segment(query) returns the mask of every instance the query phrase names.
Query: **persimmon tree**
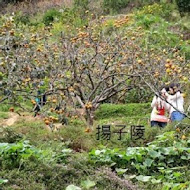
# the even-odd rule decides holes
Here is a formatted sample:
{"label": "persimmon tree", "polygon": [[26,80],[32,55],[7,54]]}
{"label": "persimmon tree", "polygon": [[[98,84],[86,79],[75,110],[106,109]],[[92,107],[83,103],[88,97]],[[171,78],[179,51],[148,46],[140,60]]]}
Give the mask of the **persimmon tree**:
{"label": "persimmon tree", "polygon": [[[103,102],[112,97],[119,97],[134,88],[148,86],[153,93],[158,92],[159,87],[164,84],[171,82],[181,81],[183,85],[187,85],[189,80],[189,63],[177,48],[156,49],[150,48],[147,44],[145,47],[142,40],[143,34],[142,30],[139,26],[136,30],[120,30],[120,27],[128,22],[128,16],[114,22],[115,28],[108,34],[101,26],[104,24],[101,19],[73,32],[71,28],[67,27],[68,33],[62,32],[58,40],[53,39],[50,27],[41,28],[41,31],[30,28],[16,26],[12,17],[4,17],[2,26],[0,28],[0,78],[1,98],[0,102],[6,101],[8,103],[19,106],[26,110],[26,101],[30,100],[34,107],[37,103],[35,99],[38,96],[47,96],[47,101],[42,110],[47,115],[52,112],[58,114],[65,114],[65,108],[69,106],[74,108],[76,103],[79,104],[84,111],[88,127],[93,125],[94,112],[99,106]],[[45,117],[45,123],[48,124],[59,119],[55,117]]]}

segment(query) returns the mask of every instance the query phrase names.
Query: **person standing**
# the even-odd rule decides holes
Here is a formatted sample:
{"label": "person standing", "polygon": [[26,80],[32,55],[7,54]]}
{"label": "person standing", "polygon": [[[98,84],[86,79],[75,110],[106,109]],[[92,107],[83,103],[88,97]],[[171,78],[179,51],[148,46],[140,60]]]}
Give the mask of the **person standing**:
{"label": "person standing", "polygon": [[[151,119],[151,127],[156,126],[162,127],[162,128],[166,126],[168,121],[168,118],[164,115],[166,115],[166,112],[169,108],[168,104],[158,96],[156,95],[155,95],[152,101],[151,106],[153,109],[152,108]],[[160,96],[164,96],[164,95],[162,92]]]}
{"label": "person standing", "polygon": [[166,100],[171,104],[169,111],[170,115],[170,119],[172,122],[175,121],[180,121],[184,119],[185,118],[184,109],[184,99],[180,90],[179,89],[179,85],[177,84],[171,84],[169,87],[169,94],[166,90],[164,94],[166,96]]}
{"label": "person standing", "polygon": [[[34,117],[36,117],[40,111],[43,105],[44,107],[45,103],[46,105],[47,99],[45,92],[43,95],[43,91],[39,89],[37,91],[37,97],[35,98],[36,104],[33,110],[34,112]],[[44,85],[43,81],[42,83],[41,81],[39,84],[39,87]]]}

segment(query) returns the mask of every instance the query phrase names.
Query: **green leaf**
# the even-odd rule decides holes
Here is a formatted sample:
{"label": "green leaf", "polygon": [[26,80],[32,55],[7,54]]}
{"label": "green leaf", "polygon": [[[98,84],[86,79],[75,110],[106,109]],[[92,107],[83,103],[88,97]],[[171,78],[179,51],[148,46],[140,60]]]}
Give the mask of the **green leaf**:
{"label": "green leaf", "polygon": [[188,158],[187,157],[183,155],[182,157],[181,155],[181,159],[184,160],[188,160]]}
{"label": "green leaf", "polygon": [[69,78],[71,77],[71,72],[69,71],[66,72],[66,77]]}
{"label": "green leaf", "polygon": [[122,175],[129,169],[116,168],[116,171],[118,175]]}
{"label": "green leaf", "polygon": [[153,178],[151,181],[152,184],[157,184],[161,183],[161,179],[157,180]]}
{"label": "green leaf", "polygon": [[70,185],[66,187],[66,190],[81,190],[81,188],[74,185]]}
{"label": "green leaf", "polygon": [[147,158],[143,163],[145,166],[150,167],[152,165],[153,161],[152,159]]}
{"label": "green leaf", "polygon": [[136,178],[136,175],[124,175],[124,178],[127,179],[132,179]]}
{"label": "green leaf", "polygon": [[175,159],[171,158],[167,160],[167,163],[173,163],[175,161],[173,160]]}
{"label": "green leaf", "polygon": [[183,174],[179,172],[175,172],[172,174],[176,177],[179,177]]}
{"label": "green leaf", "polygon": [[136,158],[135,158],[138,162],[142,162],[143,158],[142,155],[136,155]]}
{"label": "green leaf", "polygon": [[153,150],[150,150],[148,154],[153,158],[157,158],[161,155],[160,152],[157,152]]}
{"label": "green leaf", "polygon": [[86,180],[81,182],[81,186],[87,189],[91,189],[90,188],[95,186],[97,184],[95,182],[88,179]]}
{"label": "green leaf", "polygon": [[0,179],[0,184],[7,183],[9,181],[6,179]]}
{"label": "green leaf", "polygon": [[151,178],[151,176],[146,176],[140,175],[135,178],[139,181],[146,182],[148,182]]}
{"label": "green leaf", "polygon": [[71,153],[72,151],[72,149],[66,148],[62,150],[62,153],[67,154]]}
{"label": "green leaf", "polygon": [[96,156],[100,154],[102,152],[100,150],[96,150],[95,153]]}

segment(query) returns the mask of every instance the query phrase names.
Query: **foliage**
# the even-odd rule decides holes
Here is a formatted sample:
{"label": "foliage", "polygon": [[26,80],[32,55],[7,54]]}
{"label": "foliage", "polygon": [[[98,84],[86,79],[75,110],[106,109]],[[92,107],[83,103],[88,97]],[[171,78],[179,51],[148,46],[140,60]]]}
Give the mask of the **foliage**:
{"label": "foliage", "polygon": [[136,15],[137,18],[135,19],[137,19],[139,24],[143,26],[147,29],[149,29],[151,25],[152,25],[161,21],[160,18],[161,17],[150,15],[146,15],[142,14],[144,15]]}
{"label": "foliage", "polygon": [[190,12],[190,1],[188,0],[176,0],[177,5],[179,9],[180,13],[186,12]]}
{"label": "foliage", "polygon": [[3,104],[1,104],[0,109],[1,112],[8,112],[10,107],[11,106],[5,103]]}
{"label": "foliage", "polygon": [[[116,168],[127,169],[122,171],[124,176],[126,171],[131,174],[135,174],[135,178],[140,181],[146,182],[157,183],[166,182],[173,183],[174,187],[177,182],[181,186],[186,186],[190,185],[190,184],[185,182],[184,178],[189,168],[188,164],[190,159],[190,148],[187,148],[190,142],[189,140],[183,141],[177,141],[175,138],[175,132],[167,132],[162,135],[158,136],[156,140],[151,143],[149,143],[148,147],[128,147],[126,151],[122,151],[118,149],[112,149],[92,150],[89,154],[90,160],[97,164],[107,164],[119,172],[121,171]],[[166,141],[169,146],[166,148]],[[183,168],[184,172],[179,171]],[[130,177],[129,175],[125,177]]]}
{"label": "foliage", "polygon": [[22,135],[17,133],[10,128],[1,128],[0,131],[0,142],[14,143],[22,139]]}
{"label": "foliage", "polygon": [[[24,1],[25,0],[2,0],[3,3],[16,3]],[[1,3],[1,2],[0,1],[0,3]]]}
{"label": "foliage", "polygon": [[90,0],[74,0],[74,6],[77,8],[82,8],[83,10],[87,10],[88,9],[89,1]]}
{"label": "foliage", "polygon": [[[79,12],[76,8],[71,9],[67,8],[66,7],[62,13],[62,25],[66,25],[68,29],[68,26],[73,27],[73,33],[75,32],[77,31],[75,31],[77,27],[82,27],[86,25],[88,25],[87,13],[86,15],[84,11],[83,10],[82,14],[80,14],[80,10]],[[70,30],[69,32],[71,32]]]}
{"label": "foliage", "polygon": [[18,24],[22,24],[29,25],[30,23],[30,16],[26,14],[24,14],[21,12],[20,12],[16,14],[15,18],[15,22],[18,26]]}
{"label": "foliage", "polygon": [[0,185],[4,183],[7,183],[9,181],[5,179],[0,179]]}
{"label": "foliage", "polygon": [[0,143],[0,165],[5,167],[12,168],[17,167],[21,167],[22,164],[29,159],[39,159],[40,157],[40,151],[34,147],[30,145],[29,144],[27,141],[23,141],[25,142],[11,143]]}
{"label": "foliage", "polygon": [[77,186],[74,185],[70,185],[66,187],[66,190],[81,190],[81,188]]}
{"label": "foliage", "polygon": [[90,189],[90,188],[95,186],[97,184],[95,182],[90,180],[91,179],[86,179],[88,180],[85,180],[81,182],[81,186],[86,189]]}
{"label": "foliage", "polygon": [[67,158],[71,156],[72,150],[68,148],[62,147],[62,150],[58,150],[53,152],[51,149],[42,150],[31,145],[30,145],[28,141],[19,141],[21,142],[13,143],[0,143],[0,154],[1,152],[0,160],[0,165],[4,168],[10,168],[8,169],[15,168],[22,168],[22,169],[27,165],[24,163],[32,162],[36,162],[48,164],[49,163],[53,164],[56,163],[61,164],[59,163],[64,164],[67,162]]}
{"label": "foliage", "polygon": [[[95,182],[88,179],[86,180],[81,182],[81,186],[85,189],[90,189],[90,188],[95,186]],[[81,190],[81,188],[77,186],[73,185],[68,185],[70,186],[67,186],[66,190]]]}
{"label": "foliage", "polygon": [[67,142],[70,142],[68,146],[70,148],[76,151],[89,150],[93,147],[94,147],[95,142],[95,134],[93,133],[94,134],[85,133],[85,128],[84,123],[81,127],[81,125],[71,125],[64,127],[60,130],[60,132],[59,137],[60,135],[62,139]]}
{"label": "foliage", "polygon": [[150,99],[152,94],[151,93],[146,87],[137,88],[139,87],[135,88],[126,93],[126,97],[125,98],[124,103],[142,103],[149,102],[152,100]]}
{"label": "foliage", "polygon": [[49,25],[55,21],[55,19],[60,19],[61,18],[61,14],[58,10],[54,9],[51,9],[49,10],[45,13],[43,17],[43,21],[46,26]]}
{"label": "foliage", "polygon": [[103,7],[107,14],[108,13],[114,13],[118,12],[121,8],[124,8],[128,5],[129,1],[130,0],[104,0],[103,3]]}
{"label": "foliage", "polygon": [[147,15],[151,16],[149,15],[159,16],[164,18],[168,18],[171,14],[172,13],[170,12],[174,10],[174,6],[171,4],[163,3],[161,4],[155,3],[151,5],[147,5],[143,7],[138,11],[137,10],[137,14],[142,16],[143,15]]}
{"label": "foliage", "polygon": [[57,164],[58,163],[65,163],[68,161],[66,159],[71,155],[72,151],[72,150],[73,149],[65,148],[60,151],[62,152],[57,152],[56,155],[55,153],[53,157]]}
{"label": "foliage", "polygon": [[4,190],[13,188],[18,187],[22,189],[37,189],[41,189],[46,188],[50,190],[56,189],[60,190],[64,189],[71,184],[73,184],[78,187],[81,187],[81,189],[95,189],[93,188],[108,190],[117,187],[116,190],[125,189],[122,184],[112,178],[108,176],[103,168],[96,168],[89,164],[86,153],[82,152],[83,153],[73,153],[68,162],[67,165],[60,164],[54,165],[56,164],[47,164],[36,162],[28,162],[26,166],[18,172],[18,168],[13,169],[9,170],[0,168],[0,176],[3,176],[3,179],[9,180],[9,183],[2,184],[1,188]]}
{"label": "foliage", "polygon": [[57,165],[50,164],[52,165],[45,164],[41,162],[29,162],[25,165],[26,166],[18,171],[18,168],[14,168],[10,170],[6,169],[0,170],[0,175],[5,176],[9,181],[9,183],[3,184],[2,187],[3,190],[18,187],[22,189],[40,189],[47,188],[51,190],[55,189],[62,189],[67,186],[63,175],[67,174],[64,167],[60,165],[55,166]]}
{"label": "foliage", "polygon": [[4,112],[0,112],[0,118],[7,119],[8,117],[8,113]]}

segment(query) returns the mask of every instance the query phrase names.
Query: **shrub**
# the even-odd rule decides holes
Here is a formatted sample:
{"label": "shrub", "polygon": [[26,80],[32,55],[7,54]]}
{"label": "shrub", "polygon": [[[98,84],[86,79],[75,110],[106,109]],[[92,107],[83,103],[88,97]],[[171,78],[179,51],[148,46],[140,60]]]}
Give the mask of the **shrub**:
{"label": "shrub", "polygon": [[[16,3],[24,1],[25,0],[2,0],[3,3]],[[0,2],[1,4],[1,0]]]}
{"label": "shrub", "polygon": [[88,7],[89,1],[87,0],[74,0],[74,6],[77,8],[81,8],[85,10],[89,8]]}
{"label": "shrub", "polygon": [[152,99],[151,95],[152,91],[151,93],[148,89],[145,88],[141,89],[135,88],[131,90],[126,94],[125,101],[125,103],[140,103],[147,102],[151,101],[151,97]]}
{"label": "shrub", "polygon": [[5,103],[3,104],[1,104],[0,107],[0,111],[3,112],[8,112],[10,107],[11,106]]}
{"label": "shrub", "polygon": [[[59,189],[64,189],[65,183],[66,183],[64,174],[65,170],[65,168],[60,165],[49,165],[41,163],[28,162],[23,170],[19,170],[19,173],[17,168],[10,170],[6,169],[2,170],[0,168],[0,175],[4,177],[3,178],[8,180],[8,183],[2,184],[2,189],[14,189],[19,187],[19,189],[37,189],[35,190],[43,189],[45,188],[50,190]],[[67,174],[68,178],[71,176]]]}
{"label": "shrub", "polygon": [[103,3],[103,7],[107,14],[108,13],[114,13],[118,12],[121,8],[124,8],[128,5],[129,1],[130,0],[104,0]]}
{"label": "shrub", "polygon": [[0,112],[0,118],[4,119],[8,119],[8,117],[9,117],[7,112]]}
{"label": "shrub", "polygon": [[190,1],[188,0],[176,0],[177,5],[180,13],[186,12],[190,12]]}
{"label": "shrub", "polygon": [[59,19],[61,17],[61,13],[57,10],[55,9],[51,9],[49,10],[44,14],[43,18],[43,22],[45,25],[49,25],[53,22],[54,22],[57,17]]}
{"label": "shrub", "polygon": [[137,15],[136,18],[138,20],[138,24],[142,25],[144,28],[149,29],[150,29],[151,25],[155,24],[156,23],[161,22],[161,18],[159,16],[147,15],[139,15],[141,16]]}
{"label": "shrub", "polygon": [[[93,134],[83,132],[85,131],[85,128],[78,124],[74,125],[74,122],[73,125],[71,125],[61,128],[60,132],[59,133],[60,137],[66,142],[70,142],[69,146],[68,147],[78,152],[79,151],[83,150],[87,150],[91,149],[94,145],[94,141],[95,135]],[[83,125],[84,127],[84,124]]]}
{"label": "shrub", "polygon": [[31,158],[36,159],[37,159],[40,157],[39,150],[36,148],[30,145],[29,144],[27,141],[23,141],[25,142],[11,143],[0,143],[0,165],[3,166],[10,168],[12,168],[16,167],[16,168],[21,166],[23,162]]}
{"label": "shrub", "polygon": [[22,135],[15,132],[10,128],[1,128],[0,133],[0,142],[14,143],[20,140],[21,140],[22,136]]}
{"label": "shrub", "polygon": [[25,25],[30,23],[30,19],[29,15],[25,14],[24,16],[22,13],[18,13],[15,17],[15,23],[18,24],[20,23],[25,24]]}
{"label": "shrub", "polygon": [[154,23],[159,23],[162,17],[167,18],[167,19],[170,18],[172,12],[175,8],[176,7],[170,4],[165,3],[161,4],[155,3],[154,4],[145,6],[136,13],[136,18],[138,22],[140,20],[148,29],[147,25]]}

